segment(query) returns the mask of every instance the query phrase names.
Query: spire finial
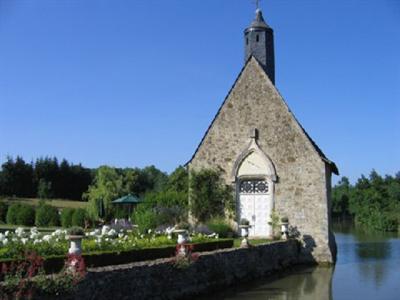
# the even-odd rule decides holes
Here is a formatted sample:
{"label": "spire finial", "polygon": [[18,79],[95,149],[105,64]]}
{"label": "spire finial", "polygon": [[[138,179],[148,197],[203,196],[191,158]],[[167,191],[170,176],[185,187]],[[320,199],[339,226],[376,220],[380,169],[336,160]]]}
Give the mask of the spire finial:
{"label": "spire finial", "polygon": [[256,6],[256,10],[260,9],[259,8],[259,6],[260,0],[253,0]]}

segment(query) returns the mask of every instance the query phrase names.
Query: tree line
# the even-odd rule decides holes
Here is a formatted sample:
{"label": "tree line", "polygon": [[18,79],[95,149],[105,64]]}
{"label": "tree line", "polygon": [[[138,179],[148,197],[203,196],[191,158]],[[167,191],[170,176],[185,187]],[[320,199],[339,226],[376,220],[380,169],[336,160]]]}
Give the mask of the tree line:
{"label": "tree line", "polygon": [[22,157],[18,156],[15,159],[11,157],[7,157],[6,161],[1,165],[0,174],[0,196],[49,199],[88,200],[90,195],[94,199],[101,193],[101,198],[110,199],[130,193],[140,197],[148,192],[156,192],[162,190],[168,179],[168,175],[153,166],[149,166],[144,168],[117,168],[106,166],[102,166],[95,169],[91,169],[84,167],[80,164],[73,164],[64,159],[59,163],[57,158],[53,157],[43,157],[31,162],[25,162]]}
{"label": "tree line", "polygon": [[81,200],[83,194],[88,188],[92,181],[93,173],[91,169],[83,167],[81,164],[73,164],[64,159],[59,163],[57,158],[53,157],[43,157],[31,162],[25,162],[22,157],[18,156],[15,159],[11,157],[7,157],[6,161],[1,165],[0,178],[0,195],[11,197],[44,198],[56,198],[76,200]]}
{"label": "tree line", "polygon": [[373,170],[367,178],[363,175],[352,185],[347,177],[342,177],[338,183],[332,190],[332,216],[340,218],[352,218],[356,224],[369,229],[384,231],[400,231],[400,171],[394,176],[386,175],[383,177]]}

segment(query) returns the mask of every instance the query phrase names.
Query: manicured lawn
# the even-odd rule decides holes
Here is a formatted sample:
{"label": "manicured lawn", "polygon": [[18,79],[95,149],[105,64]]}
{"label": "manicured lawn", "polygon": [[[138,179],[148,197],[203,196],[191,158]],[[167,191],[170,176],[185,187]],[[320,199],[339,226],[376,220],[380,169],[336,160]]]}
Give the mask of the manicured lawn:
{"label": "manicured lawn", "polygon": [[[257,245],[262,244],[269,243],[273,242],[273,240],[263,239],[249,239],[249,243],[252,245]],[[240,247],[241,242],[243,238],[235,238],[234,241],[234,247],[236,248]]]}
{"label": "manicured lawn", "polygon": [[[54,206],[58,208],[86,208],[87,204],[87,202],[58,199],[55,199],[51,200],[46,200],[46,203],[50,205]],[[31,205],[36,206],[39,204],[40,199],[34,198],[0,198],[0,202],[5,202],[9,205],[13,203],[23,203]]]}

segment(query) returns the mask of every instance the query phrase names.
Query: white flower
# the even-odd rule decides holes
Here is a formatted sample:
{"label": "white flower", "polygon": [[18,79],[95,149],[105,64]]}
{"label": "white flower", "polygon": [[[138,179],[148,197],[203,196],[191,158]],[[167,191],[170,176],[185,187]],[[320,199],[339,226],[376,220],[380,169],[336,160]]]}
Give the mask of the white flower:
{"label": "white flower", "polygon": [[30,237],[30,239],[34,239],[39,236],[39,233],[35,232],[31,232]]}
{"label": "white flower", "polygon": [[37,244],[42,242],[42,240],[40,239],[35,239],[33,243],[33,244]]}
{"label": "white flower", "polygon": [[37,227],[32,227],[30,230],[31,233],[38,233]]}
{"label": "white flower", "polygon": [[8,240],[6,239],[5,238],[2,242],[4,246],[8,244]]}
{"label": "white flower", "polygon": [[9,236],[10,232],[11,231],[6,230],[8,231],[5,231],[4,235],[7,236]]}
{"label": "white flower", "polygon": [[15,229],[15,234],[20,237],[23,235],[24,231],[25,230],[21,227],[17,227],[19,228]]}
{"label": "white flower", "polygon": [[108,231],[107,235],[110,236],[114,236],[118,233],[113,229],[112,229]]}
{"label": "white flower", "polygon": [[3,241],[5,239],[5,235],[1,233],[0,234],[0,241]]}
{"label": "white flower", "polygon": [[29,240],[26,238],[22,238],[21,240],[22,244],[27,244],[25,243]]}
{"label": "white flower", "polygon": [[52,236],[50,235],[45,235],[44,237],[43,235],[43,240],[47,242],[49,242],[51,240]]}
{"label": "white flower", "polygon": [[123,233],[119,233],[118,236],[119,238],[123,238],[124,236],[124,234]]}
{"label": "white flower", "polygon": [[106,225],[103,225],[101,232],[102,235],[104,235],[110,230],[110,226]]}
{"label": "white flower", "polygon": [[148,229],[148,234],[151,234],[152,232],[152,230],[150,229]]}

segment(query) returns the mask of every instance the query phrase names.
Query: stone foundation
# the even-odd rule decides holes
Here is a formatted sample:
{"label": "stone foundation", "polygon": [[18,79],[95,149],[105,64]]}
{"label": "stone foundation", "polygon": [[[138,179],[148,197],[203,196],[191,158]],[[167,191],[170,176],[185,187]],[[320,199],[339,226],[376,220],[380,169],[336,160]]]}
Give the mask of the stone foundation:
{"label": "stone foundation", "polygon": [[273,242],[272,244],[259,245],[248,249],[228,249],[202,253],[196,262],[183,269],[177,269],[173,264],[173,259],[162,259],[151,261],[90,269],[88,275],[84,281],[79,284],[75,293],[62,299],[184,299],[188,299],[193,296],[217,290],[241,282],[266,276],[282,270],[292,265],[298,264],[300,260],[299,243],[295,240]]}

